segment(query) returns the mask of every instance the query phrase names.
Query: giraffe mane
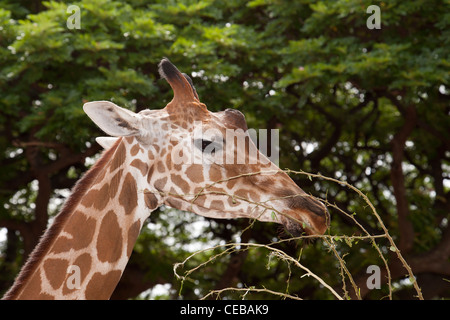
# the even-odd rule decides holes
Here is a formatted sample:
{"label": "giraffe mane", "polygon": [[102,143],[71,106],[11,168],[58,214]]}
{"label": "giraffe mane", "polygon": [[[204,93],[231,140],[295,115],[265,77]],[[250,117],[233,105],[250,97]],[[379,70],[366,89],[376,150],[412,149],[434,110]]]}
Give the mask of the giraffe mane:
{"label": "giraffe mane", "polygon": [[104,151],[101,157],[84,175],[75,185],[70,196],[65,202],[61,210],[56,216],[50,227],[48,227],[38,244],[30,254],[27,260],[17,278],[14,284],[2,298],[6,300],[13,299],[17,297],[23,284],[27,282],[31,276],[36,264],[40,262],[50,248],[56,235],[60,233],[66,221],[67,221],[74,209],[80,202],[85,193],[95,180],[104,166],[110,161],[116,150],[121,140],[120,138],[112,147]]}

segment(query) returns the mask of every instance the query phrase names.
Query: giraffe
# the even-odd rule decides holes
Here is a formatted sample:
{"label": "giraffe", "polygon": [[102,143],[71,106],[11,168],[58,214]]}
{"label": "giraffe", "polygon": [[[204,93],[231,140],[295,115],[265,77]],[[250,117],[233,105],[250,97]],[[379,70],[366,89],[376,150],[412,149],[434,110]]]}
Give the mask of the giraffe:
{"label": "giraffe", "polygon": [[[243,217],[282,224],[293,235],[307,234],[312,235],[324,234],[329,225],[330,217],[325,205],[313,197],[308,195],[285,173],[258,151],[251,153],[250,149],[255,147],[248,134],[245,118],[240,111],[229,109],[219,112],[210,112],[200,100],[191,79],[176,68],[168,59],[164,58],[159,65],[159,73],[169,84],[173,91],[173,99],[162,109],[146,110],[136,113],[107,101],[95,101],[84,104],[83,108],[86,113],[109,137],[96,138],[106,150],[92,167],[77,183],[62,208],[30,256],[4,299],[109,299],[122,275],[144,222],[152,211],[163,205],[193,212],[206,217],[223,218],[234,218]],[[221,158],[235,159],[240,155],[244,155],[244,164],[238,164],[234,161],[216,161]],[[226,136],[227,129],[237,132],[235,137]],[[239,138],[245,142],[245,147],[238,146]]]}

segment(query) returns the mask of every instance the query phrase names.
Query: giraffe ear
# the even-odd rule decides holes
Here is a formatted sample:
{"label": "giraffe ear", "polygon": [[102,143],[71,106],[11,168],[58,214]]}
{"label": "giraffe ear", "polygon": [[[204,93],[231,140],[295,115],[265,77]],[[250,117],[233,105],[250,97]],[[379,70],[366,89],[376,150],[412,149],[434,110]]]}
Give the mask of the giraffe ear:
{"label": "giraffe ear", "polygon": [[140,116],[129,110],[120,107],[109,101],[95,101],[84,104],[83,109],[87,115],[91,118],[96,125],[109,135],[117,137],[139,135],[139,129]]}
{"label": "giraffe ear", "polygon": [[115,137],[98,137],[94,140],[105,149],[109,149],[119,138]]}

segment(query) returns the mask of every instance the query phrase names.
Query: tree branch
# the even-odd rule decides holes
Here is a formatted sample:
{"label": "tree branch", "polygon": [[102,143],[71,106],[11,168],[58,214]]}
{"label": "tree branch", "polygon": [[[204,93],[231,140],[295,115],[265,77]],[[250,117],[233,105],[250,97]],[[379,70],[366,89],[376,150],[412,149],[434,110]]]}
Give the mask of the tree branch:
{"label": "tree branch", "polygon": [[402,166],[404,155],[405,142],[415,127],[417,120],[417,115],[414,106],[409,106],[405,111],[405,121],[400,131],[395,134],[391,142],[393,159],[391,167],[391,180],[394,192],[398,217],[400,238],[399,245],[400,250],[405,253],[409,252],[413,246],[414,233],[413,226],[408,217],[410,213],[408,201],[406,195],[405,183]]}
{"label": "tree branch", "polygon": [[[219,290],[224,289],[233,285],[243,265],[248,254],[248,250],[243,250],[232,255],[229,261],[227,268],[219,281],[216,285],[214,290]],[[250,227],[242,234],[241,240],[243,243],[250,241],[251,231]],[[211,299],[218,297],[216,296],[211,296]]]}

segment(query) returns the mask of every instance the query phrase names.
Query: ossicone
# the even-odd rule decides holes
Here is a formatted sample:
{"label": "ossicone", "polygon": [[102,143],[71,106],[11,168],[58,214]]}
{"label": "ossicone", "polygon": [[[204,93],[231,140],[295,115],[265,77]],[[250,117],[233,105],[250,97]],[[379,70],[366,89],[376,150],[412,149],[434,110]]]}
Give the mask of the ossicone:
{"label": "ossicone", "polygon": [[170,85],[174,93],[174,97],[172,102],[177,103],[190,102],[199,102],[198,96],[194,86],[191,78],[187,75],[180,72],[175,65],[171,63],[169,59],[163,58],[159,64],[158,69],[160,76],[165,79]]}

